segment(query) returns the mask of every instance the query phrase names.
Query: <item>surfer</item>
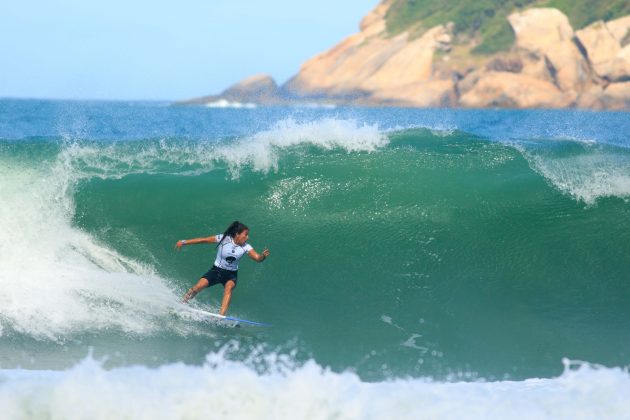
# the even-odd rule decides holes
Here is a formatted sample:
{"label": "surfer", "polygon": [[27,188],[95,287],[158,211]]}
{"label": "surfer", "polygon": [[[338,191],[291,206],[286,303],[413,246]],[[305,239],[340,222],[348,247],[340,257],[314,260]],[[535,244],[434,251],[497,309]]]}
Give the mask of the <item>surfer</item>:
{"label": "surfer", "polygon": [[199,238],[178,241],[175,246],[178,250],[187,245],[203,243],[217,243],[217,255],[213,267],[206,273],[202,276],[195,286],[191,287],[183,297],[182,302],[186,303],[202,290],[207,287],[220,283],[224,286],[224,293],[220,313],[221,315],[225,315],[229,306],[233,290],[236,286],[238,273],[238,262],[241,257],[246,254],[255,261],[260,262],[264,261],[269,255],[269,251],[265,248],[261,254],[257,253],[252,246],[247,243],[249,230],[247,226],[235,220],[222,234]]}

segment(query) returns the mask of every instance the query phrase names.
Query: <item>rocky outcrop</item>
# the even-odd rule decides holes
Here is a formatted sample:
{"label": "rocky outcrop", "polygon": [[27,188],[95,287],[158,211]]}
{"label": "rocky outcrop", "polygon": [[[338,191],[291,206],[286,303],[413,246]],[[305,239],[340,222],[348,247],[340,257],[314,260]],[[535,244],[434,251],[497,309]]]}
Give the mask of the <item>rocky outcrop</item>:
{"label": "rocky outcrop", "polygon": [[303,64],[299,73],[285,84],[284,88],[287,93],[295,97],[340,96],[363,96],[359,89],[358,82],[375,71],[381,66],[393,55],[406,44],[406,36],[399,36],[389,40],[382,36],[385,32],[385,15],[392,1],[383,1],[363,19],[360,25],[361,31],[346,38],[339,44],[327,51],[314,57]]}
{"label": "rocky outcrop", "polygon": [[362,36],[366,37],[366,38],[384,33],[386,30],[385,16],[390,7],[393,2],[392,0],[383,0],[375,8],[364,17],[360,23],[360,32]]}
{"label": "rocky outcrop", "polygon": [[245,103],[264,104],[272,104],[284,102],[280,95],[279,87],[271,76],[262,74],[249,77],[230,87],[218,95],[211,95],[180,102],[180,104],[209,104],[221,102]]}
{"label": "rocky outcrop", "polygon": [[456,106],[458,101],[456,92],[455,83],[451,80],[432,80],[424,83],[413,83],[391,87],[386,90],[374,92],[369,98],[372,104],[405,106],[414,107],[451,107]]}
{"label": "rocky outcrop", "polygon": [[483,74],[469,91],[462,95],[460,99],[460,104],[465,107],[507,107],[511,108],[558,107],[568,106],[574,100],[574,96],[563,92],[555,85],[549,81],[539,79],[527,74],[517,74],[509,72],[502,72],[490,71]]}
{"label": "rocky outcrop", "polygon": [[419,38],[411,39],[409,33],[405,32],[391,38],[384,36],[385,24],[384,18],[389,2],[385,1],[361,23],[361,32],[349,37],[337,46],[305,63],[298,74],[286,84],[285,89],[290,95],[300,98],[318,96],[325,96],[343,99],[357,97],[362,103],[383,104],[395,104],[407,106],[448,106],[456,104],[456,91],[452,80],[433,77],[433,58],[436,50],[446,51],[450,49],[452,25],[439,25],[427,31]]}
{"label": "rocky outcrop", "polygon": [[623,109],[630,107],[630,16],[605,22],[597,22],[577,31],[572,28],[567,17],[557,9],[534,7],[508,15],[508,22],[514,33],[515,41],[511,50],[487,56],[471,54],[477,40],[454,35],[452,23],[437,25],[419,34],[408,31],[394,35],[388,34],[385,19],[393,0],[384,0],[362,20],[359,32],[348,37],[337,45],[305,62],[298,73],[279,89],[269,76],[257,76],[243,81],[218,95],[197,99],[195,103],[222,100],[268,104],[282,104],[300,102],[319,102],[381,106],[450,107],[574,107]]}
{"label": "rocky outcrop", "polygon": [[264,102],[277,97],[279,92],[278,86],[271,76],[262,74],[250,77],[229,88],[220,95],[229,100],[245,100],[251,102]]}
{"label": "rocky outcrop", "polygon": [[607,109],[630,109],[630,81],[628,82],[612,83],[606,87],[601,97],[603,107]]}
{"label": "rocky outcrop", "polygon": [[608,81],[617,81],[630,80],[630,45],[622,45],[630,40],[630,16],[608,22],[599,21],[581,30],[576,31],[576,36],[588,56],[594,70],[598,76]]}
{"label": "rocky outcrop", "polygon": [[611,72],[611,64],[617,54],[621,49],[620,43],[609,31],[605,23],[600,21],[581,30],[576,31],[577,38],[583,47],[588,56],[590,62],[598,76],[605,78],[609,77]]}
{"label": "rocky outcrop", "polygon": [[[440,25],[431,29],[418,39],[406,42],[404,46],[396,51],[385,63],[370,74],[365,80],[360,83],[360,88],[364,90],[382,92],[392,89],[396,89],[417,82],[426,82],[432,79],[433,57],[436,50],[449,51],[451,39],[450,34],[451,27]],[[409,37],[405,32],[404,36]]]}
{"label": "rocky outcrop", "polygon": [[546,8],[533,8],[520,13],[515,13],[509,16],[508,20],[514,31],[516,38],[514,48],[525,60],[523,73],[531,75],[539,79],[551,82],[564,92],[569,92],[576,95],[590,86],[591,82],[591,77],[588,63],[573,41],[574,35],[573,30],[566,16],[556,9]]}
{"label": "rocky outcrop", "polygon": [[[474,107],[495,106],[518,107],[573,107],[619,109],[628,108],[630,95],[625,84],[607,85],[611,81],[629,80],[630,60],[630,46],[622,46],[622,40],[627,38],[630,25],[630,17],[608,22],[599,22],[574,33],[565,15],[555,9],[539,8],[513,14],[507,17],[516,37],[511,60],[493,59],[486,67],[487,73],[481,76],[477,73],[472,83],[464,78],[461,88],[460,105]],[[509,73],[520,73],[520,77]]]}
{"label": "rocky outcrop", "polygon": [[352,96],[362,92],[361,85],[380,68],[393,56],[406,45],[406,36],[402,35],[391,39],[376,39],[364,44],[365,40],[360,34],[347,39],[340,45],[325,53],[315,57],[303,65],[299,73],[285,85],[285,90],[298,97],[303,97],[323,95],[332,96]]}

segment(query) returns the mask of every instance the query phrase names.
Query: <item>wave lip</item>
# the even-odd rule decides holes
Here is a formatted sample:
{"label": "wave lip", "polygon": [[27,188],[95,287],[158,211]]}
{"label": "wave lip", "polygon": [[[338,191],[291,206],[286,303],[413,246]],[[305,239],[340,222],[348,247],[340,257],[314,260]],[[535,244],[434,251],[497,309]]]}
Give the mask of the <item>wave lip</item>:
{"label": "wave lip", "polygon": [[213,170],[219,165],[227,166],[233,178],[238,178],[242,169],[247,167],[256,172],[265,173],[278,170],[281,152],[291,148],[303,146],[310,146],[320,150],[340,150],[348,152],[373,152],[387,145],[389,140],[386,135],[382,133],[377,125],[360,124],[355,120],[344,120],[329,118],[307,122],[298,122],[290,118],[279,121],[270,128],[247,136],[229,141],[195,141],[191,142],[167,139],[138,142],[115,142],[110,144],[73,142],[63,145],[58,160],[74,178],[120,178],[132,174],[150,174],[163,173],[183,175],[194,175]]}
{"label": "wave lip", "polygon": [[189,366],[179,363],[152,369],[142,366],[135,366],[106,370],[90,357],[67,371],[42,371],[8,370],[0,371],[0,401],[4,414],[11,418],[27,416],[62,418],[238,418],[309,419],[338,418],[342,419],[413,418],[514,418],[518,419],[597,418],[628,418],[627,396],[630,391],[630,376],[626,370],[565,361],[565,372],[558,378],[492,382],[435,382],[429,379],[399,379],[376,383],[362,382],[353,372],[335,373],[320,366],[312,360],[299,367],[262,373],[240,362],[229,361],[220,354],[210,354],[203,366]]}
{"label": "wave lip", "polygon": [[384,146],[388,143],[387,137],[380,132],[377,125],[360,124],[355,120],[343,120],[328,118],[311,122],[299,123],[292,119],[285,119],[275,124],[271,129],[259,132],[251,136],[217,149],[217,157],[227,162],[233,176],[237,177],[241,166],[251,166],[254,171],[265,172],[272,170],[277,171],[279,159],[278,152],[284,149],[301,145],[313,146],[323,150],[341,149],[350,152],[372,152]]}
{"label": "wave lip", "polygon": [[538,142],[533,145],[526,143],[511,143],[525,158],[533,170],[545,178],[549,184],[565,194],[588,205],[594,205],[598,199],[606,197],[616,197],[626,200],[630,199],[630,154],[627,148],[608,145],[596,144],[592,142],[569,140],[571,141]]}

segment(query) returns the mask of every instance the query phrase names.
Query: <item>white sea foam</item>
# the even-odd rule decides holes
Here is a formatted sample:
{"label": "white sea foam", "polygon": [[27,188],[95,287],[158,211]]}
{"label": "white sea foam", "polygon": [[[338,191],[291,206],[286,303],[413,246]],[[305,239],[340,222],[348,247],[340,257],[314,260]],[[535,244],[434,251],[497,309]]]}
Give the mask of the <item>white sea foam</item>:
{"label": "white sea foam", "polygon": [[75,419],[143,418],[152,419],[195,418],[280,419],[374,419],[390,418],[405,419],[429,418],[450,419],[504,418],[517,419],[568,419],[585,418],[630,419],[627,401],[630,390],[630,376],[625,369],[593,366],[582,363],[572,365],[565,360],[565,372],[558,378],[492,382],[436,382],[429,379],[399,379],[376,383],[363,382],[353,372],[335,373],[311,361],[299,367],[274,369],[262,373],[246,363],[230,361],[218,353],[209,355],[204,366],[189,366],[179,363],[153,369],[142,366],[125,367],[106,370],[90,357],[67,371],[42,371],[8,370],[0,371],[0,407],[5,418],[52,418]]}
{"label": "white sea foam", "polygon": [[280,150],[300,145],[310,145],[325,150],[339,149],[349,152],[372,152],[388,143],[387,137],[380,132],[377,125],[360,124],[355,120],[341,120],[328,118],[312,122],[299,123],[292,119],[285,119],[275,124],[271,129],[259,132],[250,137],[242,139],[235,143],[217,148],[216,152],[218,158],[227,162],[234,176],[238,176],[238,171],[244,166],[249,166],[256,171],[265,172],[278,169],[279,155]]}
{"label": "white sea foam", "polygon": [[528,148],[522,145],[514,145],[528,161],[532,169],[544,176],[547,181],[562,192],[578,200],[590,205],[595,203],[599,198],[608,197],[630,198],[630,155],[625,150],[617,149],[615,154],[606,151],[608,146],[604,146],[583,142],[583,148],[581,153],[568,156],[557,156],[543,149],[536,148]]}
{"label": "white sea foam", "polygon": [[116,328],[126,332],[145,334],[158,329],[160,325],[156,319],[165,315],[168,307],[176,298],[163,280],[157,277],[151,268],[123,256],[100,244],[84,232],[71,225],[74,208],[72,193],[75,175],[62,159],[52,163],[42,162],[37,166],[4,161],[0,163],[0,194],[2,201],[0,208],[0,269],[0,324],[4,333],[8,329],[39,338],[57,339],[71,333]]}
{"label": "white sea foam", "polygon": [[235,108],[239,109],[243,108],[248,109],[253,109],[258,106],[254,103],[249,102],[245,103],[234,101],[229,101],[225,99],[221,99],[216,101],[206,103],[205,106],[211,108]]}

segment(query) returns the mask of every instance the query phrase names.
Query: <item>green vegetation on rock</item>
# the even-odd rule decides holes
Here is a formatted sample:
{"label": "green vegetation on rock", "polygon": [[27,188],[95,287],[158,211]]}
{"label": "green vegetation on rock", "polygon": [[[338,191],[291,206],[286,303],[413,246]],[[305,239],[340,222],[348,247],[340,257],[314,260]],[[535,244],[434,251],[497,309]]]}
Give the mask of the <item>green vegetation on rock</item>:
{"label": "green vegetation on rock", "polygon": [[521,9],[534,2],[534,0],[395,0],[388,12],[386,18],[388,33],[396,34],[412,28],[425,30],[437,25],[453,22],[455,34],[464,35],[471,38],[480,36],[481,42],[473,51],[477,53],[489,54],[510,48],[514,39],[514,35],[507,21],[507,16],[515,10]]}
{"label": "green vegetation on rock", "polygon": [[473,53],[478,54],[493,54],[497,52],[509,50],[514,43],[515,39],[514,32],[506,19],[501,20],[496,19],[489,22],[481,31],[482,42],[470,51]]}
{"label": "green vegetation on rock", "polygon": [[574,29],[580,29],[596,21],[601,20],[607,21],[624,16],[630,15],[630,1],[626,0],[549,0],[540,3],[541,7],[552,7],[560,10],[567,15]]}
{"label": "green vegetation on rock", "polygon": [[514,35],[506,17],[516,11],[532,7],[555,7],[567,15],[573,27],[578,29],[600,19],[608,20],[630,14],[630,1],[626,0],[435,0],[395,0],[386,16],[387,30],[392,36],[409,29],[416,35],[436,25],[453,22],[455,35],[462,35],[471,39],[480,39],[480,43],[471,52],[479,54],[490,54],[510,49],[514,40]]}

